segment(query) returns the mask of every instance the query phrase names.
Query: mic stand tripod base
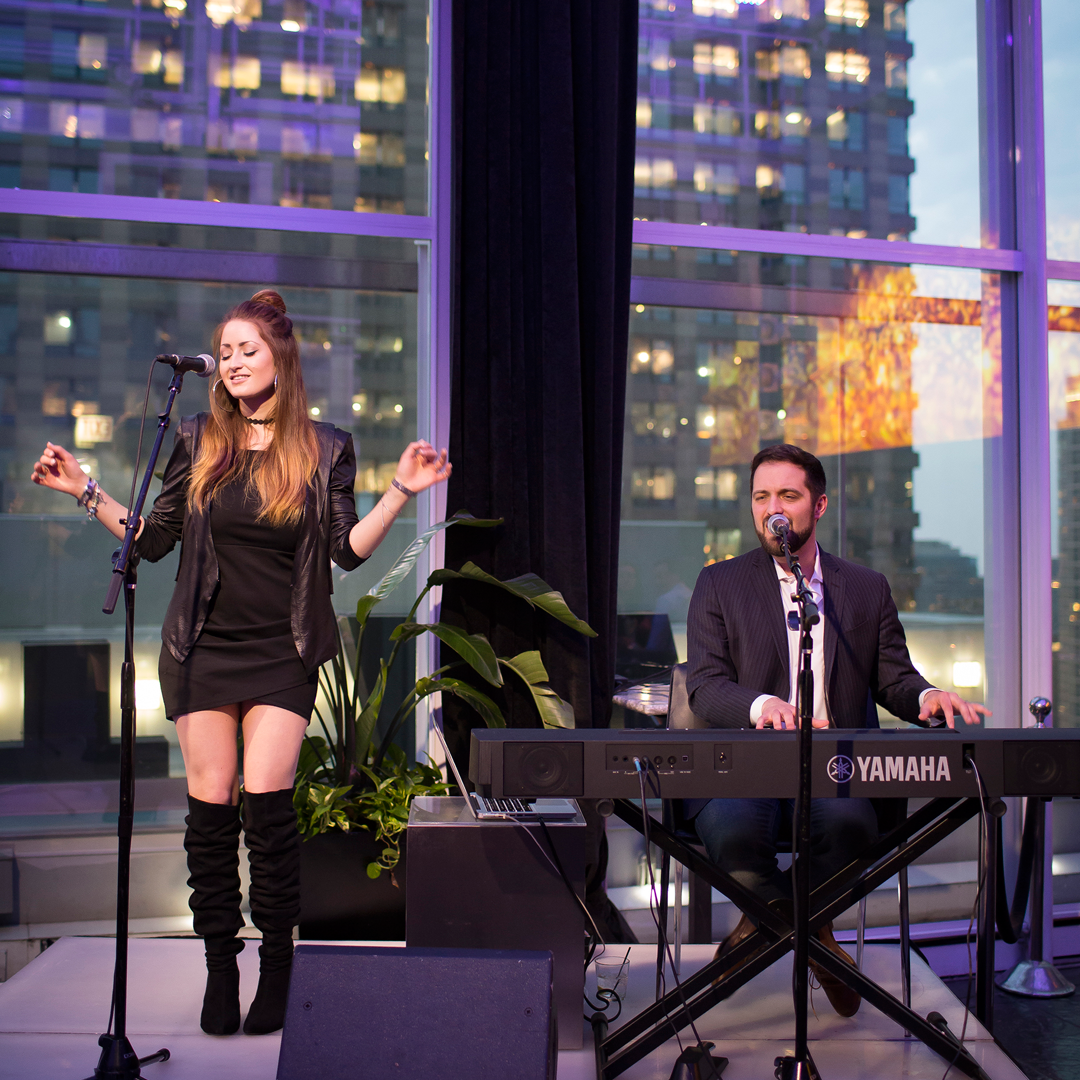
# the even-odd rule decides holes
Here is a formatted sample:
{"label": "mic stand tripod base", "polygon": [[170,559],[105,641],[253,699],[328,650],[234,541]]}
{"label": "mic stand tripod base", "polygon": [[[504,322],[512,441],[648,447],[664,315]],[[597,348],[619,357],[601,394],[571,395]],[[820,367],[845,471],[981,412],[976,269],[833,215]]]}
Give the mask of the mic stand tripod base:
{"label": "mic stand tripod base", "polygon": [[1044,960],[1023,960],[1018,963],[998,985],[1004,990],[1015,995],[1028,997],[1045,998],[1067,997],[1075,992],[1075,986],[1065,978],[1053,964]]}
{"label": "mic stand tripod base", "polygon": [[676,1061],[670,1080],[719,1080],[723,1071],[729,1063],[728,1058],[710,1055],[715,1044],[711,1042],[702,1042],[685,1048]]}
{"label": "mic stand tripod base", "polygon": [[800,1062],[793,1056],[778,1057],[774,1061],[775,1068],[774,1077],[778,1080],[822,1080],[809,1052],[805,1062]]}
{"label": "mic stand tripod base", "polygon": [[153,1054],[140,1059],[125,1036],[102,1034],[97,1041],[103,1050],[93,1076],[86,1080],[141,1080],[141,1066],[170,1060],[170,1052],[164,1048]]}

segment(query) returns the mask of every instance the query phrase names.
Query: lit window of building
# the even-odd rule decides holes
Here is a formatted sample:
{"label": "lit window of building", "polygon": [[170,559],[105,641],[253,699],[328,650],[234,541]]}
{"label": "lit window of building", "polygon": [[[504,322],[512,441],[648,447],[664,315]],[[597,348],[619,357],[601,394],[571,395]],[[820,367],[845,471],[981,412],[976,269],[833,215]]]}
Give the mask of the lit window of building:
{"label": "lit window of building", "polygon": [[810,60],[808,51],[800,46],[784,46],[779,51],[779,72],[782,77],[792,79],[809,79],[811,74]]}
{"label": "lit window of building", "polygon": [[830,51],[826,53],[826,70],[829,82],[863,84],[869,79],[870,65],[869,57],[853,50],[844,51]]}
{"label": "lit window of building", "polygon": [[869,20],[869,7],[868,0],[826,0],[825,7],[825,13],[827,21],[832,23],[863,27]]}
{"label": "lit window of building", "polygon": [[757,110],[754,115],[754,135],[759,138],[766,139],[778,139],[780,135],[780,113],[776,110]]}
{"label": "lit window of building", "polygon": [[786,138],[804,138],[810,131],[810,117],[806,110],[800,108],[784,109],[780,115],[780,136]]}
{"label": "lit window of building", "polygon": [[760,22],[773,22],[784,19],[791,19],[808,20],[810,16],[809,0],[763,0],[758,9],[758,18]]}
{"label": "lit window of building", "polygon": [[767,50],[756,50],[755,55],[755,72],[756,78],[762,81],[771,81],[780,77],[780,52],[774,48]]}
{"label": "lit window of building", "polygon": [[905,3],[888,0],[884,5],[884,24],[886,32],[896,34],[902,34],[906,32],[906,10]]}
{"label": "lit window of building", "polygon": [[[358,102],[397,105],[406,100],[406,79],[404,70],[399,68],[379,68],[372,66],[365,66],[356,76],[354,82],[354,94]],[[333,75],[331,70],[329,74],[331,89],[333,85]],[[323,96],[332,96],[332,92]]]}
{"label": "lit window of building", "polygon": [[707,102],[695,102],[693,108],[693,125],[696,132],[703,134],[715,134],[725,136],[734,136],[741,133],[741,115],[736,109],[725,105],[714,105]]}
{"label": "lit window of building", "polygon": [[734,19],[738,17],[738,5],[737,0],[692,0],[693,15],[705,18]]}
{"label": "lit window of building", "polygon": [[906,58],[886,54],[885,61],[885,81],[888,92],[896,96],[905,96],[907,89],[907,62]]}
{"label": "lit window of building", "polygon": [[694,42],[693,63],[694,73],[701,75],[713,75],[724,78],[734,78],[739,72],[739,51],[734,45],[704,41]]}

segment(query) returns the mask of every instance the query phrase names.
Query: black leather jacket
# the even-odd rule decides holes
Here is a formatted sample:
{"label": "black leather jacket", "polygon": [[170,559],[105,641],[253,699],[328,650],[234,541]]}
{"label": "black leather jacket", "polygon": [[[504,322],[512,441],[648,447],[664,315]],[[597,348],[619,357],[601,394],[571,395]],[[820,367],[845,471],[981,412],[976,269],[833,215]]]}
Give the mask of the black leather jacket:
{"label": "black leather jacket", "polygon": [[[350,547],[349,532],[358,519],[354,498],[355,457],[351,434],[326,423],[314,423],[320,453],[317,474],[309,492],[296,550],[292,581],[291,620],[294,643],[309,674],[337,652],[335,617],[330,597],[333,590],[330,559],[347,572],[364,562]],[[182,544],[175,586],[162,629],[162,641],[179,663],[186,659],[202,630],[218,580],[218,568],[208,513],[188,513],[187,489],[192,461],[207,418],[207,413],[181,418],[160,492],[154,502],[136,546],[138,557],[154,562],[168,554],[179,540]]]}

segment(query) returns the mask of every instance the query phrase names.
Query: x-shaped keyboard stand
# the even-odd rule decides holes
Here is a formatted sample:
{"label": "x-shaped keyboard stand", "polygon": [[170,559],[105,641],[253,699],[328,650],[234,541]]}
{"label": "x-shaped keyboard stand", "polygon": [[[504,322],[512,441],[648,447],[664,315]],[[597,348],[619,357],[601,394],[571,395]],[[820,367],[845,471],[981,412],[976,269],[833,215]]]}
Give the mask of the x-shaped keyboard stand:
{"label": "x-shaped keyboard stand", "polygon": [[[727,898],[758,923],[758,928],[720,960],[713,960],[644,1010],[611,1031],[601,1013],[593,1017],[598,1079],[612,1080],[759,974],[793,948],[793,927],[772,908],[657,821],[649,819],[649,840]],[[856,903],[977,814],[981,805],[977,798],[935,798],[878,841],[857,860],[811,893],[809,954],[816,963],[861,995],[864,999],[973,1080],[990,1080],[986,1073],[952,1033],[938,1013],[924,1019],[818,941],[816,931]],[[983,886],[979,893],[976,978],[976,1017],[989,1029],[992,1023],[997,847],[993,830],[980,844],[979,871]],[[616,800],[615,813],[642,834],[646,831],[641,806],[627,800]]]}

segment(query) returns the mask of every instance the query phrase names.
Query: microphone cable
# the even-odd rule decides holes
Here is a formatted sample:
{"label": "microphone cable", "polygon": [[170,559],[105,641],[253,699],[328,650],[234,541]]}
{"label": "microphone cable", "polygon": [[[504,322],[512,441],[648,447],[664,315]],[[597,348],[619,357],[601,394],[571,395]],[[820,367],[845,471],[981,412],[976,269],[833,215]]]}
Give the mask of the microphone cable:
{"label": "microphone cable", "polygon": [[[970,1015],[970,999],[974,973],[971,949],[971,934],[976,918],[983,889],[987,887],[985,865],[985,860],[980,857],[976,895],[965,938],[968,962],[968,975],[964,1006],[964,1016],[956,1053],[943,1074],[942,1080],[946,1080],[949,1073],[955,1066],[964,1050],[967,1026]],[[978,787],[980,807],[979,817],[981,834],[980,842],[988,846],[991,841],[989,814],[986,801],[987,797],[985,786],[973,757],[968,758],[975,774]]]}
{"label": "microphone cable", "polygon": [[139,432],[135,461],[132,474],[132,482],[128,500],[126,518],[130,520],[135,498],[143,445],[146,418],[153,374],[155,369],[156,360],[152,360],[150,364],[140,421]]}
{"label": "microphone cable", "polygon": [[[590,911],[575,889],[564,869],[552,838],[543,819],[537,821],[551,850],[550,856],[525,822],[507,817],[506,820],[519,827],[535,846],[552,869],[558,874],[570,895],[592,927],[589,948],[585,957],[584,966],[585,972],[596,956],[597,945],[601,948],[600,956],[605,955],[607,945]],[[596,1011],[605,1012],[610,1002],[603,1005],[595,1004],[585,995],[585,1002]],[[615,993],[613,997],[619,1002],[619,1011],[611,1020],[617,1019],[621,1012],[621,1001]]]}
{"label": "microphone cable", "polygon": [[[684,989],[675,967],[670,945],[666,933],[666,927],[661,927],[658,913],[653,903],[658,900],[654,871],[649,853],[650,849],[649,827],[650,819],[648,812],[645,785],[648,775],[649,785],[658,799],[662,799],[659,774],[647,758],[636,756],[634,762],[638,775],[644,836],[646,847],[646,860],[650,883],[650,912],[656,925],[666,958],[672,969],[672,976],[684,1010],[689,1014],[689,1008]],[[721,1080],[711,1053],[706,1053],[703,1058],[708,1064],[708,1074],[701,1073],[702,1080]],[[672,1028],[681,1056],[684,1050],[680,1035],[665,1004],[664,1010],[665,1016]],[[690,1017],[689,1025],[698,1046],[705,1046],[694,1020]],[[661,987],[666,997],[666,981],[661,970]],[[681,896],[676,899],[681,903]]]}

